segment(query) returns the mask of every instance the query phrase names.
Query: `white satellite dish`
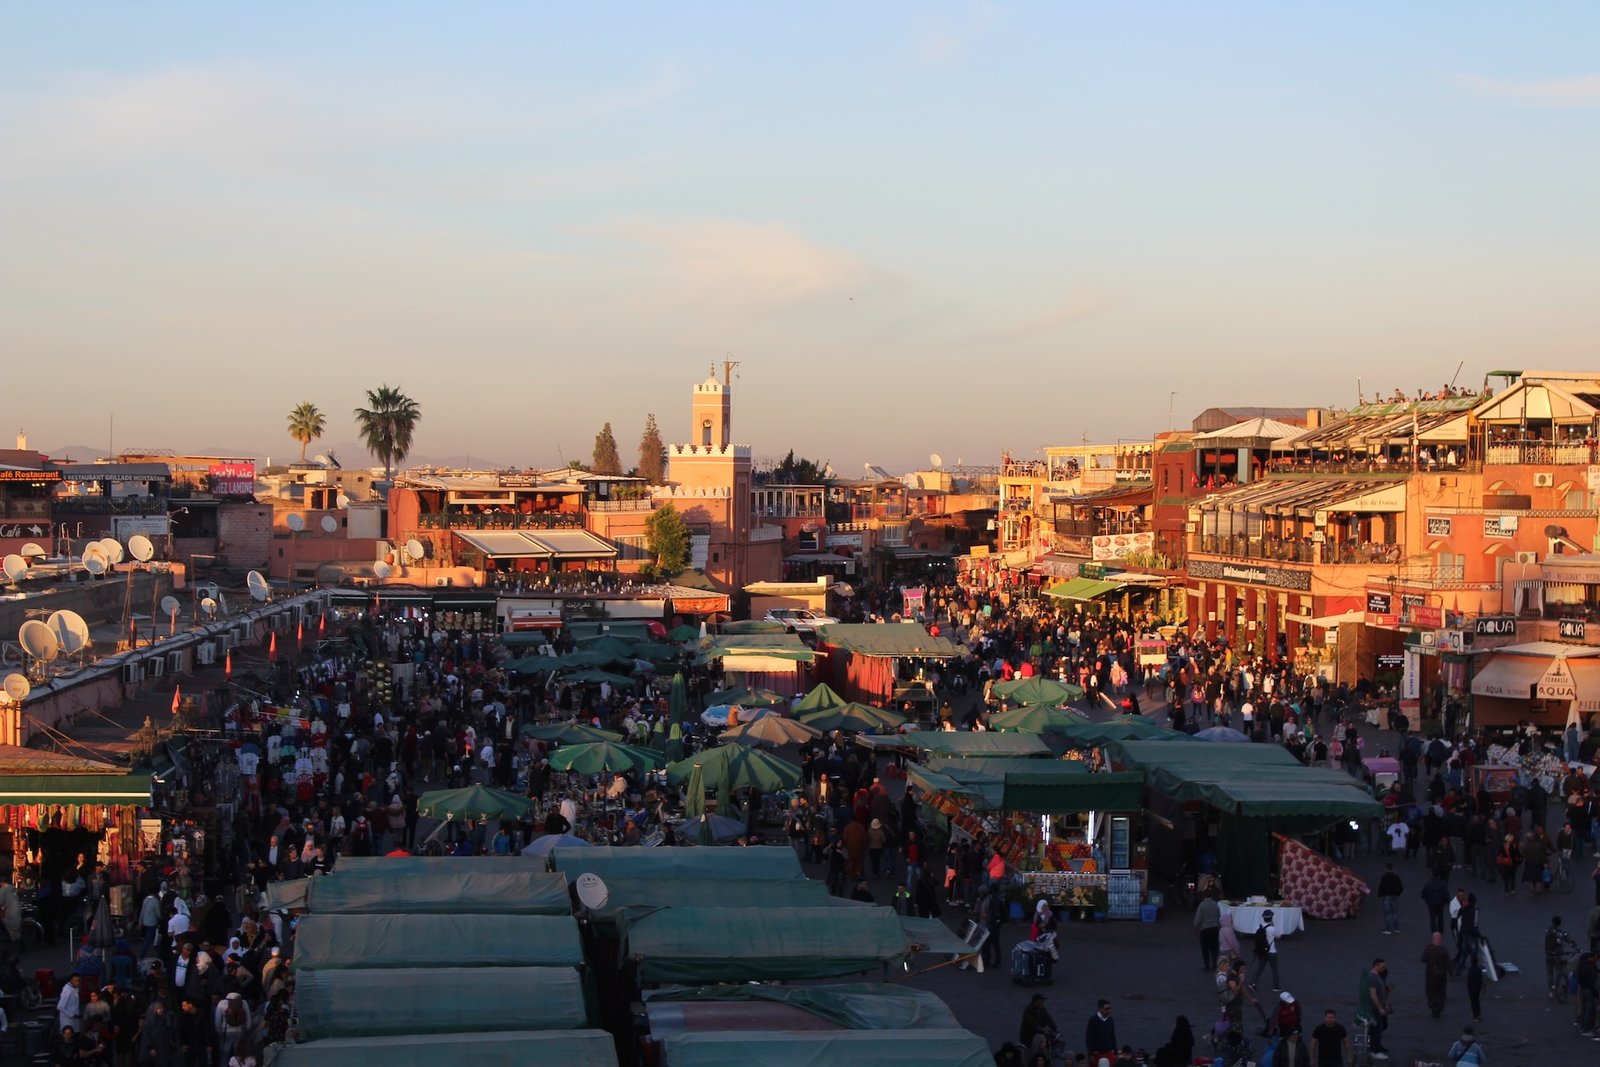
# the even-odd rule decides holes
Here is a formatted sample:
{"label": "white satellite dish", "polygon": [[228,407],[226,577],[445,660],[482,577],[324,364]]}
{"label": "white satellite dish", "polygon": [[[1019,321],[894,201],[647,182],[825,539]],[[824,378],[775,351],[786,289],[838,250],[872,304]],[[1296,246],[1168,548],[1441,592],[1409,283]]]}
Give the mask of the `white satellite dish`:
{"label": "white satellite dish", "polygon": [[35,659],[47,662],[56,658],[60,653],[60,644],[55,634],[46,623],[36,620],[27,620],[19,627],[18,642],[26,653]]}
{"label": "white satellite dish", "polygon": [[104,552],[94,545],[85,548],[82,558],[82,566],[92,575],[102,575],[107,569],[109,564]]}
{"label": "white satellite dish", "polygon": [[39,544],[32,542],[28,542],[23,545],[18,554],[26,558],[39,558],[48,556],[46,552]]}
{"label": "white satellite dish", "polygon": [[160,608],[163,614],[169,617],[177,615],[180,609],[180,603],[178,599],[171,595],[165,595],[160,602]]}
{"label": "white satellite dish", "polygon": [[328,467],[332,466],[332,462],[328,456],[324,454],[318,454],[313,457],[315,462],[324,467]]}
{"label": "white satellite dish", "polygon": [[90,631],[87,623],[81,615],[74,611],[65,609],[54,612],[45,620],[45,624],[56,637],[61,653],[65,655],[73,655],[90,644]]}
{"label": "white satellite dish", "polygon": [[155,554],[154,544],[148,536],[141,534],[135,534],[128,539],[128,552],[137,562],[149,562]]}
{"label": "white satellite dish", "polygon": [[324,515],[320,520],[320,525],[323,531],[330,534],[336,532],[338,528],[338,520],[330,515]]}
{"label": "white satellite dish", "polygon": [[302,532],[305,528],[305,521],[303,516],[298,513],[291,513],[286,518],[286,523],[290,530],[296,532]]}
{"label": "white satellite dish", "polygon": [[577,877],[576,890],[579,901],[584,907],[592,911],[602,909],[609,901],[609,891],[603,880],[597,875],[591,872],[587,872]]}
{"label": "white satellite dish", "polygon": [[929,458],[933,468],[937,470],[943,465],[943,460],[941,455],[935,452],[931,454]]}
{"label": "white satellite dish", "polygon": [[348,508],[351,499],[346,495],[341,493],[336,496],[336,503],[338,508],[343,509]]}
{"label": "white satellite dish", "polygon": [[375,563],[373,569],[374,575],[379,579],[387,579],[392,573],[392,566],[386,562],[380,560]]}
{"label": "white satellite dish", "polygon": [[21,554],[9,554],[4,557],[2,566],[5,577],[13,582],[18,582],[27,575],[28,567],[27,562]]}
{"label": "white satellite dish", "polygon": [[217,611],[218,604],[216,600],[210,597],[206,597],[201,600],[200,605],[203,612],[208,616],[214,617]]}
{"label": "white satellite dish", "polygon": [[252,598],[258,602],[266,602],[270,593],[270,588],[268,582],[260,572],[252,570],[247,577],[247,586]]}
{"label": "white satellite dish", "polygon": [[414,561],[423,559],[425,552],[423,544],[417,539],[413,538],[408,540],[405,547],[405,551],[408,558]]}
{"label": "white satellite dish", "polygon": [[102,539],[98,542],[109,564],[114,565],[120,563],[125,557],[125,552],[121,543],[114,538],[108,537]]}
{"label": "white satellite dish", "polygon": [[31,683],[25,675],[18,673],[13,673],[6,676],[3,683],[3,691],[15,703],[21,704],[31,692]]}

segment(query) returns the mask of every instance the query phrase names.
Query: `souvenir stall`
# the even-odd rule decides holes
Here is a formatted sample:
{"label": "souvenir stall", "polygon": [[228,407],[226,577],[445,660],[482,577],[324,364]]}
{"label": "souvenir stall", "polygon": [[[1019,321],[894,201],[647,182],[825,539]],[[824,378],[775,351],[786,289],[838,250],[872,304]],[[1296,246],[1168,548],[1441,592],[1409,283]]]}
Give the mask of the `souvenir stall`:
{"label": "souvenir stall", "polygon": [[148,772],[132,773],[113,765],[54,753],[6,746],[0,753],[0,857],[10,858],[7,872],[21,890],[32,889],[45,879],[70,880],[80,861],[104,863],[113,880],[126,880],[142,856],[139,833],[141,814],[150,804],[151,776]]}
{"label": "souvenir stall", "polygon": [[1137,773],[1092,773],[1083,761],[1071,760],[970,758],[955,760],[938,759],[908,768],[908,778],[928,794],[927,803],[948,822],[951,840],[984,841],[986,847],[999,847],[1009,866],[1018,873],[1019,899],[1024,905],[1042,897],[1074,918],[1138,919],[1146,899],[1147,877],[1144,849],[1137,838],[1137,819],[1144,777]]}

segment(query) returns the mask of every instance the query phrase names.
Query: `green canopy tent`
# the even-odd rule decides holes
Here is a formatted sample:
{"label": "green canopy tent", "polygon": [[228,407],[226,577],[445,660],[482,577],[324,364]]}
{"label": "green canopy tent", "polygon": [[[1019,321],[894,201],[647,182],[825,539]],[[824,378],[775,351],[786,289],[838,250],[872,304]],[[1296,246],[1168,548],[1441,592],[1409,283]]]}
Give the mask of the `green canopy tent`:
{"label": "green canopy tent", "polygon": [[560,723],[530,724],[523,727],[521,731],[522,736],[565,745],[607,741],[620,742],[624,739],[621,734],[577,722],[562,722]]}
{"label": "green canopy tent", "polygon": [[550,673],[561,669],[569,665],[563,662],[562,657],[555,656],[533,655],[510,661],[505,664],[505,669],[513,673],[524,674]]}
{"label": "green canopy tent", "polygon": [[967,1031],[931,1030],[838,1031],[723,1031],[675,1033],[665,1037],[665,1061],[675,1067],[732,1067],[757,1063],[764,1067],[816,1067],[820,1064],[871,1064],[875,1067],[993,1067],[994,1057],[984,1039]]}
{"label": "green canopy tent", "polygon": [[789,698],[765,688],[749,688],[742,685],[737,685],[725,690],[714,692],[705,698],[706,707],[721,705],[738,705],[742,707],[786,707],[789,703]]}
{"label": "green canopy tent", "polygon": [[718,629],[721,634],[740,635],[782,634],[787,632],[785,627],[781,623],[764,620],[737,620],[720,623]]}
{"label": "green canopy tent", "polygon": [[805,873],[793,849],[784,845],[726,849],[676,848],[648,848],[617,846],[599,846],[583,849],[556,848],[551,854],[551,864],[554,870],[575,880],[582,873],[595,873],[609,884],[613,878],[653,879],[665,883],[674,879],[783,881],[806,878]]}
{"label": "green canopy tent", "polygon": [[668,713],[669,721],[674,725],[681,724],[685,717],[689,713],[686,682],[683,675],[680,671],[673,678],[669,695]]}
{"label": "green canopy tent", "polygon": [[733,982],[819,979],[854,974],[903,961],[911,952],[911,942],[892,909],[877,907],[788,908],[666,908],[638,916],[624,915],[618,926],[625,959],[638,965],[640,982]]}
{"label": "green canopy tent", "polygon": [[[1040,814],[1069,814],[1092,811],[1138,811],[1141,805],[1145,776],[1140,772],[1092,772],[1084,761],[994,757],[932,758],[926,766],[926,773],[941,775],[981,789],[986,800],[993,800],[992,809]],[[999,783],[998,797],[993,792],[993,784]]]}
{"label": "green canopy tent", "polygon": [[675,643],[682,644],[698,641],[700,635],[699,627],[686,624],[681,624],[668,631],[667,638]]}
{"label": "green canopy tent", "polygon": [[1033,733],[1061,732],[1075,726],[1085,726],[1090,724],[1089,718],[1081,713],[1064,708],[1045,704],[1032,704],[1009,710],[992,716],[988,722],[992,730]]}
{"label": "green canopy tent", "polygon": [[597,774],[613,772],[649,771],[660,767],[666,762],[663,754],[649,749],[613,742],[603,741],[562,747],[550,755],[550,765],[554,770],[586,774]]}
{"label": "green canopy tent", "polygon": [[849,732],[880,731],[895,731],[906,723],[906,717],[895,711],[877,708],[867,704],[848,702],[843,704],[807,712],[798,717],[798,721],[815,729],[826,732],[841,730]]}
{"label": "green canopy tent", "polygon": [[309,1039],[518,1030],[567,1030],[589,1026],[581,976],[576,969],[551,967],[452,967],[426,968],[315,970],[297,974],[295,1004],[301,1032]]}
{"label": "green canopy tent", "polygon": [[266,1062],[269,1067],[458,1067],[461,1063],[479,1067],[525,1067],[529,1064],[560,1064],[564,1067],[617,1067],[615,1044],[610,1034],[600,1030],[553,1030],[447,1034],[412,1034],[390,1037],[333,1038],[298,1044],[275,1045]]}
{"label": "green canopy tent", "polygon": [[[780,1005],[850,1030],[958,1030],[962,1028],[947,1004],[932,992],[900,985],[857,983],[832,983],[820,986],[726,985],[675,987],[642,992],[650,1016],[655,1017],[663,1004],[730,1003],[748,1006]],[[781,1029],[802,1029],[795,1025]]]}
{"label": "green canopy tent", "polygon": [[466,967],[583,967],[584,958],[576,921],[571,916],[444,914],[313,914],[303,917],[296,928],[294,963],[296,974],[318,969]]}
{"label": "green canopy tent", "polygon": [[461,873],[448,871],[371,876],[334,875],[312,879],[306,894],[306,908],[314,914],[429,913],[481,914],[567,915],[572,911],[565,876],[535,869],[535,863],[502,859],[489,861],[497,870],[471,869],[463,858]]}
{"label": "green canopy tent", "polygon": [[488,819],[523,819],[532,811],[532,803],[527,797],[480,785],[462,788],[431,791],[424,794],[418,801],[418,813],[422,816],[441,820]]}
{"label": "green canopy tent", "polygon": [[1082,748],[1096,747],[1110,741],[1144,740],[1159,741],[1191,741],[1190,735],[1163,727],[1140,715],[1130,713],[1120,715],[1102,722],[1071,726],[1058,731],[1059,735],[1073,747]]}
{"label": "green canopy tent", "polygon": [[1050,749],[1038,734],[1026,733],[919,731],[911,733],[887,736],[858,735],[855,743],[875,749],[910,749],[933,755],[953,757],[1000,756],[1050,756]]}
{"label": "green canopy tent", "polygon": [[995,683],[992,690],[995,695],[1022,705],[1059,705],[1068,701],[1080,699],[1084,696],[1084,690],[1078,686],[1043,677],[1031,677],[1014,679]]}
{"label": "green canopy tent", "polygon": [[[741,876],[735,877],[691,877],[687,875],[652,877],[637,874],[603,877],[608,895],[607,904],[590,915],[591,921],[614,924],[620,912],[703,906],[708,901],[714,901],[718,907],[751,908],[824,908],[834,906],[839,899],[830,895],[824,882],[799,876],[781,880]],[[684,851],[736,851],[727,850],[689,849]]]}
{"label": "green canopy tent", "polygon": [[[736,790],[753,787],[764,793],[794,788],[800,780],[800,767],[758,748],[735,744],[719,746],[704,750],[687,759],[667,765],[668,783],[675,785],[684,783],[694,764],[702,765],[707,781],[722,783],[725,790]],[[724,794],[719,794],[719,799],[725,799]]]}
{"label": "green canopy tent", "polygon": [[824,681],[813,688],[793,706],[793,712],[797,717],[806,713],[841,707],[849,702]]}
{"label": "green canopy tent", "polygon": [[615,688],[634,688],[637,684],[637,679],[607,671],[595,669],[581,669],[572,671],[563,676],[564,681],[583,684],[596,684],[608,683]]}

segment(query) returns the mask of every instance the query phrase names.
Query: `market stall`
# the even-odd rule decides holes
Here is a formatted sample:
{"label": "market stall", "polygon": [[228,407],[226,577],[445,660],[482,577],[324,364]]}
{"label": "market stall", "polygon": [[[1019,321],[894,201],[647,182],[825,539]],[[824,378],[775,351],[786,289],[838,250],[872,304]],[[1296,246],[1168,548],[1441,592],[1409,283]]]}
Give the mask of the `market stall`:
{"label": "market stall", "polygon": [[617,1067],[614,1039],[602,1030],[552,1030],[446,1034],[410,1034],[394,1037],[330,1038],[306,1043],[275,1045],[267,1062],[273,1067],[432,1067],[468,1063],[476,1067],[523,1067],[531,1063],[558,1063],[565,1067]]}
{"label": "market stall", "polygon": [[152,851],[159,841],[141,839],[141,817],[150,805],[152,776],[87,759],[7,746],[0,754],[0,857],[9,857],[8,872],[20,889],[35,887],[44,879],[60,880],[79,865],[79,857],[104,864],[115,881],[126,881],[149,845]]}
{"label": "market stall", "polygon": [[625,916],[618,926],[625,959],[637,968],[639,983],[680,982],[730,982],[808,980],[856,974],[905,961],[913,951],[913,939],[904,932],[894,911],[885,907],[759,908],[725,908],[709,907],[665,908],[637,916]]}
{"label": "market stall", "polygon": [[858,624],[830,623],[817,630],[818,652],[825,654],[825,662],[819,665],[819,671],[837,692],[850,699],[868,703],[884,704],[893,698],[900,683],[924,680],[928,665],[965,656],[966,650],[942,636],[934,636],[923,626],[912,621],[895,624]]}

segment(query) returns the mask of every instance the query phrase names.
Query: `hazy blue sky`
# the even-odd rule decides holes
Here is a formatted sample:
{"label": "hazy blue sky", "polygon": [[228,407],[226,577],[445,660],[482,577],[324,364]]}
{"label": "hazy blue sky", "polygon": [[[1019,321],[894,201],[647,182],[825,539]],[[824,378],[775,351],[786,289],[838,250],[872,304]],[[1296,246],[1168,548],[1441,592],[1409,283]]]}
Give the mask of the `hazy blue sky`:
{"label": "hazy blue sky", "polygon": [[331,416],[328,443],[355,439],[349,412],[380,381],[401,385],[424,409],[414,450],[540,464],[587,452],[608,419],[628,457],[651,410],[670,442],[687,436],[687,392],[713,359],[739,358],[734,435],[764,456],[793,448],[851,474],[866,460],[905,470],[933,451],[975,463],[1053,443],[1147,436],[1166,427],[1172,390],[1179,425],[1210,404],[1351,404],[1359,375],[1369,392],[1470,381],[1497,367],[1600,367],[1600,4],[1568,4],[411,4],[11,3],[0,19],[0,439],[23,426],[36,446],[103,442],[114,409],[117,444],[294,452],[282,427],[289,407],[309,398]]}

